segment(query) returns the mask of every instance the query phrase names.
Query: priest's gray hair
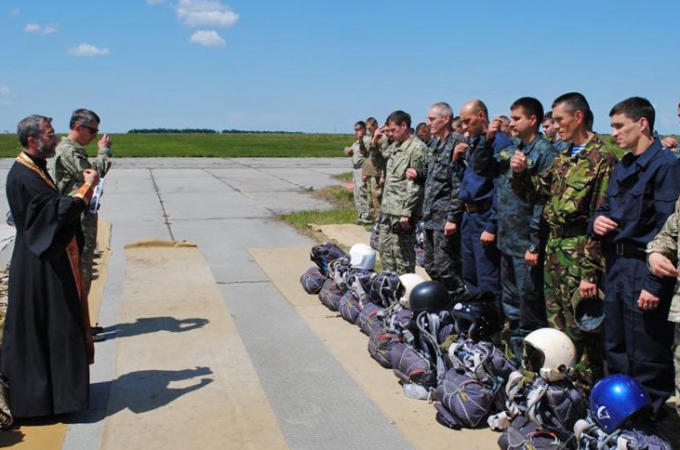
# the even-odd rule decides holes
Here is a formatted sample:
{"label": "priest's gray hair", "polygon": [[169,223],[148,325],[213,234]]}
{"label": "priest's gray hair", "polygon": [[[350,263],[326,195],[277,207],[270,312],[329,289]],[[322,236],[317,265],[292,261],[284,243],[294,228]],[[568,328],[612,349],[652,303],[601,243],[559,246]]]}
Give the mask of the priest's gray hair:
{"label": "priest's gray hair", "polygon": [[52,118],[39,115],[30,115],[20,121],[17,127],[17,135],[23,148],[28,148],[28,138],[30,137],[39,138],[42,132],[41,123],[45,122],[49,124],[52,120]]}

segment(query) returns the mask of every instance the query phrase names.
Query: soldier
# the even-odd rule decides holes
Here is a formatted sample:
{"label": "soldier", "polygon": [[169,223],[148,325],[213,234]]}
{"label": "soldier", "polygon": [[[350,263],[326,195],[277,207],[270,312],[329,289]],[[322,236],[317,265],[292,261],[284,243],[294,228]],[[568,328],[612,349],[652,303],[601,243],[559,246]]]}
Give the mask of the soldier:
{"label": "soldier", "polygon": [[[496,242],[497,224],[496,210],[493,204],[495,181],[493,176],[481,176],[473,170],[466,170],[461,185],[459,197],[463,204],[464,211],[461,223],[462,257],[463,278],[468,290],[473,292],[482,291],[492,292],[495,297],[499,313],[502,312],[500,280],[499,272],[500,258]],[[479,100],[472,100],[463,105],[460,116],[463,123],[464,132],[469,133],[470,144],[463,143],[456,146],[455,152],[465,151],[469,166],[473,167],[478,153],[483,150],[486,144],[486,134],[488,127],[488,111],[485,104]],[[497,133],[493,145],[494,153],[511,145],[510,137],[502,133]]]}
{"label": "soldier", "polygon": [[558,128],[555,124],[553,118],[552,111],[546,112],[542,123],[543,129],[543,133],[546,140],[548,140],[559,153],[567,149],[569,145],[568,141],[560,140],[558,133]]}
{"label": "soldier", "polygon": [[428,113],[427,122],[434,139],[431,155],[423,170],[407,169],[406,177],[424,185],[424,196],[422,212],[424,224],[424,268],[432,279],[442,282],[450,292],[458,293],[464,290],[462,279],[461,246],[459,230],[463,212],[462,203],[458,197],[460,186],[466,166],[461,153],[454,155],[454,148],[465,141],[464,137],[451,129],[452,109],[446,102],[433,104]]}
{"label": "soldier", "polygon": [[496,135],[502,127],[502,118],[497,118],[491,123],[486,135],[486,145],[478,152],[473,169],[481,176],[497,177],[494,203],[498,214],[498,247],[500,251],[500,273],[504,313],[510,324],[510,331],[518,338],[512,340],[511,349],[515,355],[521,354],[521,338],[531,331],[547,326],[543,290],[543,245],[545,241],[545,227],[542,219],[543,205],[527,203],[516,195],[509,183],[513,173],[510,167],[510,159],[515,152],[524,155],[529,162],[527,172],[532,176],[539,176],[549,170],[557,153],[554,148],[538,131],[543,119],[543,107],[536,98],[524,97],[515,101],[511,106],[512,129],[516,131],[520,143],[503,149],[500,153],[494,154],[493,147]]}
{"label": "soldier", "polygon": [[680,416],[680,401],[676,400],[680,397],[680,284],[675,283],[680,276],[680,270],[677,266],[680,262],[680,255],[678,242],[680,238],[680,198],[676,201],[674,213],[667,220],[662,229],[653,240],[648,243],[646,250],[649,267],[653,275],[663,278],[676,286],[669,311],[668,320],[674,323],[674,342],[673,346],[675,373],[675,381],[676,411]]}
{"label": "soldier", "polygon": [[543,216],[549,228],[544,267],[544,290],[549,325],[566,332],[575,343],[580,361],[577,367],[580,379],[587,385],[603,375],[603,358],[599,335],[585,332],[579,328],[574,315],[575,306],[570,301],[576,290],[583,299],[596,297],[603,268],[603,262],[599,243],[587,235],[588,220],[603,203],[611,172],[618,159],[592,131],[593,115],[586,98],[578,93],[568,93],[557,98],[553,103],[553,117],[557,125],[560,139],[571,142],[570,147],[555,158],[550,169],[542,174],[534,175],[527,171],[528,159],[524,154],[516,152],[511,159],[511,167],[514,173],[510,181],[518,197],[534,204],[544,203]]}
{"label": "soldier", "polygon": [[381,207],[380,232],[380,257],[384,270],[396,272],[400,274],[415,272],[415,227],[421,207],[422,199],[422,187],[406,177],[407,168],[421,169],[427,148],[411,131],[411,116],[403,111],[395,111],[387,118],[387,134],[394,142],[390,149],[385,171],[385,182]]}
{"label": "soldier", "polygon": [[[370,117],[365,121],[371,138],[368,146],[364,139],[359,140],[359,149],[362,155],[365,159],[362,168],[362,181],[366,184],[367,198],[371,221],[376,222],[379,213],[382,194],[382,185],[380,181],[384,164],[379,144],[380,136],[374,146],[374,142],[379,129],[377,119]],[[386,137],[382,136],[386,142]]]}
{"label": "soldier", "polygon": [[435,139],[432,135],[428,124],[423,122],[418,124],[416,128],[416,135],[422,142],[426,144],[428,148],[432,148],[435,143]]}
{"label": "soldier", "polygon": [[461,121],[460,116],[457,116],[452,119],[452,125],[451,123],[452,130],[462,135],[463,135],[464,132],[462,124],[462,119]]}
{"label": "soldier", "polygon": [[362,141],[365,146],[369,145],[371,138],[366,133],[366,124],[362,121],[358,121],[354,126],[354,132],[358,139],[349,147],[345,147],[345,154],[352,157],[353,177],[353,182],[354,186],[353,190],[355,206],[357,211],[357,224],[364,225],[371,224],[366,184],[362,180],[362,170],[365,159],[360,150],[359,141]]}
{"label": "soldier", "polygon": [[[87,109],[79,109],[73,112],[70,121],[70,130],[67,136],[60,141],[56,149],[56,156],[54,166],[55,181],[59,190],[62,195],[71,196],[80,189],[84,182],[83,173],[84,169],[95,169],[101,178],[105,177],[111,165],[111,153],[112,141],[108,134],[104,134],[98,142],[98,154],[94,160],[90,162],[85,148],[95,139],[99,131],[100,117],[95,113]],[[81,214],[81,223],[84,239],[81,257],[81,267],[85,298],[89,292],[92,280],[93,261],[96,245],[98,214],[86,211]]]}
{"label": "soldier", "polygon": [[612,133],[619,147],[628,151],[612,172],[604,203],[590,220],[590,235],[600,241],[606,263],[604,311],[604,349],[610,373],[623,373],[633,376],[643,385],[650,395],[657,417],[667,399],[672,395],[673,383],[672,348],[674,327],[667,320],[675,280],[658,278],[650,272],[646,263],[645,247],[656,236],[673,210],[680,191],[680,162],[653,137],[655,111],[648,99],[633,97],[619,103],[612,108],[610,114]]}

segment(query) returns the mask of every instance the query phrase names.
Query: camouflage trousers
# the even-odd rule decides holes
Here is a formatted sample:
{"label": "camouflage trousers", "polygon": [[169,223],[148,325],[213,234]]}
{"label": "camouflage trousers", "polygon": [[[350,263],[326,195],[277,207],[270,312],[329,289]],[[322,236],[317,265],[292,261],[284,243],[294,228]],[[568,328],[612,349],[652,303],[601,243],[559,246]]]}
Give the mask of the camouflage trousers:
{"label": "camouflage trousers", "polygon": [[457,232],[450,236],[445,236],[443,230],[434,230],[425,228],[424,233],[424,268],[432,280],[439,281],[446,285],[449,291],[458,293],[464,291],[464,284],[462,278],[461,240],[459,232]]}
{"label": "camouflage trousers", "polygon": [[416,242],[415,233],[415,226],[408,231],[400,230],[399,220],[399,216],[383,214],[379,224],[380,239],[379,244],[379,253],[382,266],[384,271],[391,271],[399,274],[410,273],[415,273],[415,265],[416,259],[415,246]]}
{"label": "camouflage trousers", "polygon": [[604,376],[604,352],[599,333],[585,332],[578,327],[575,317],[575,306],[571,301],[574,292],[578,289],[581,279],[581,263],[584,257],[584,251],[586,236],[579,236],[568,238],[550,238],[547,243],[545,253],[544,278],[544,291],[548,323],[550,327],[561,330],[571,338],[577,350],[577,376],[585,388],[592,387],[595,381]]}
{"label": "camouflage trousers", "polygon": [[354,187],[353,191],[354,201],[357,212],[357,217],[358,221],[369,222],[370,218],[369,208],[366,183],[362,181],[361,169],[354,169],[353,176],[353,181]]}
{"label": "camouflage trousers", "polygon": [[675,393],[676,399],[675,404],[677,413],[680,417],[680,323],[675,323],[675,336],[673,349],[674,357],[675,379]]}
{"label": "camouflage trousers", "polygon": [[84,245],[80,256],[81,262],[81,274],[85,293],[89,293],[90,288],[93,276],[93,264],[94,254],[96,247],[98,214],[91,214],[86,210],[81,216],[81,226],[84,237]]}
{"label": "camouflage trousers", "polygon": [[367,199],[368,204],[369,208],[369,216],[371,221],[375,222],[379,216],[381,204],[382,194],[382,187],[379,183],[379,177],[375,176],[368,176],[366,181]]}

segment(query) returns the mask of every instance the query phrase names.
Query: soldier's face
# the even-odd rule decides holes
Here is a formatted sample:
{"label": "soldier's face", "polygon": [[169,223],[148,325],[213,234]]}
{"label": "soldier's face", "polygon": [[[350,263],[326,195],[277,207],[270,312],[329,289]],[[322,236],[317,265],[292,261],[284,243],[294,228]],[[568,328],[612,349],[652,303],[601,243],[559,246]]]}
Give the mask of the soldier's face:
{"label": "soldier's face", "polygon": [[646,120],[643,118],[635,122],[624,114],[616,114],[610,117],[610,122],[612,130],[612,136],[616,141],[617,145],[622,148],[627,149],[634,148],[637,144],[645,128],[645,124]]}
{"label": "soldier's face", "polygon": [[582,120],[582,114],[579,110],[573,113],[564,108],[563,104],[558,104],[553,109],[553,117],[554,123],[561,140],[566,141],[571,141],[576,135],[580,124]]}
{"label": "soldier's face", "polygon": [[554,133],[553,119],[547,119],[542,122],[543,130],[544,134],[548,136],[553,137]]}
{"label": "soldier's face", "polygon": [[461,112],[460,116],[464,132],[468,132],[471,137],[477,137],[483,132],[485,120],[484,113],[481,111],[476,110],[472,108],[464,108]]}
{"label": "soldier's face", "polygon": [[416,133],[417,135],[420,140],[426,143],[430,141],[431,137],[430,129],[426,126],[423,126],[417,129]]}
{"label": "soldier's face", "polygon": [[428,113],[427,120],[427,124],[432,135],[439,136],[448,128],[450,120],[450,116],[441,116],[438,111],[433,108]]}
{"label": "soldier's face", "polygon": [[407,140],[410,134],[410,129],[405,122],[398,126],[395,122],[388,122],[388,136],[392,139],[397,142],[403,142]]}
{"label": "soldier's face", "polygon": [[523,138],[528,136],[532,133],[537,122],[536,120],[536,116],[534,115],[527,117],[526,113],[523,107],[520,107],[515,109],[511,110],[511,117],[510,128],[518,137]]}

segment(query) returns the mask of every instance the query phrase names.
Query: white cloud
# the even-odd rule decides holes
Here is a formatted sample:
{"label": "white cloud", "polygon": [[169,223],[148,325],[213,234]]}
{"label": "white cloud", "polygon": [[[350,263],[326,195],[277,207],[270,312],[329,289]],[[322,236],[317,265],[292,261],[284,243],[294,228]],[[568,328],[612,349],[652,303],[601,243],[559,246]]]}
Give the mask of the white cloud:
{"label": "white cloud", "polygon": [[103,56],[109,53],[109,49],[105,48],[99,48],[91,44],[81,43],[77,47],[73,47],[68,50],[68,53],[71,55],[81,57],[86,57]]}
{"label": "white cloud", "polygon": [[55,33],[59,31],[61,27],[60,24],[49,24],[44,26],[44,27],[39,24],[30,23],[25,26],[24,31],[27,33],[33,33],[37,34],[39,33],[43,35],[47,35]]}
{"label": "white cloud", "polygon": [[10,15],[15,17],[20,15],[20,10],[19,8],[15,8],[10,11]]}
{"label": "white cloud", "polygon": [[215,0],[181,0],[176,8],[177,17],[187,26],[193,28],[208,26],[217,27],[229,27],[234,25],[240,17],[227,6]]}
{"label": "white cloud", "polygon": [[60,24],[48,24],[43,28],[42,33],[44,35],[52,34],[58,32],[61,28]]}
{"label": "white cloud", "polygon": [[0,96],[7,96],[9,95],[11,91],[9,87],[7,86],[0,86]]}
{"label": "white cloud", "polygon": [[27,33],[38,33],[41,31],[42,27],[38,24],[37,24],[30,23],[25,26],[24,31]]}
{"label": "white cloud", "polygon": [[206,31],[208,30],[199,30],[194,33],[191,37],[190,42],[194,43],[208,47],[222,47],[226,45],[226,41],[214,30]]}

